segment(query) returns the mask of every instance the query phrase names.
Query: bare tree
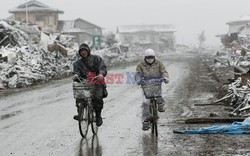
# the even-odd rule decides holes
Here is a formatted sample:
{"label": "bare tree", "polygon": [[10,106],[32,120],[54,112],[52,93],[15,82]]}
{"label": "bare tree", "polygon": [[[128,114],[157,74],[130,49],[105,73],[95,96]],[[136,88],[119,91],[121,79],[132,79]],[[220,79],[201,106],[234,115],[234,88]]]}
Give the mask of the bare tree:
{"label": "bare tree", "polygon": [[199,48],[201,48],[206,39],[205,31],[204,30],[199,34],[198,35]]}
{"label": "bare tree", "polygon": [[110,47],[116,43],[117,43],[117,40],[115,38],[115,34],[111,32],[110,32],[104,35],[104,41],[107,46],[108,44],[108,47]]}

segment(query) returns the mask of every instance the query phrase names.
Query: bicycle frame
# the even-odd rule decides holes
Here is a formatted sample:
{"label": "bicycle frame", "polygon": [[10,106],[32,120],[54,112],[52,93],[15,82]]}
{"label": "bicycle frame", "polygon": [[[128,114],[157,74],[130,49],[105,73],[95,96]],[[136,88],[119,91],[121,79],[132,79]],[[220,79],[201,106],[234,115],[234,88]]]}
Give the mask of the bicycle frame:
{"label": "bicycle frame", "polygon": [[98,128],[96,125],[95,120],[95,115],[93,106],[91,98],[88,98],[84,99],[81,103],[80,101],[79,110],[79,116],[81,117],[85,114],[83,113],[87,113],[85,117],[87,118],[84,120],[87,120],[85,124],[88,124],[85,126],[87,126],[85,130],[83,129],[82,124],[82,118],[80,118],[79,123],[79,130],[82,137],[85,138],[87,136],[88,130],[88,126],[91,124],[92,133],[95,135],[97,134]]}
{"label": "bicycle frame", "polygon": [[[79,105],[78,118],[79,116],[79,123],[78,121],[79,129],[80,133],[83,138],[86,138],[88,132],[88,128],[91,123],[91,128],[94,135],[96,135],[98,130],[98,127],[96,126],[95,119],[95,115],[92,101],[91,96],[91,94],[86,94],[87,95],[85,97],[78,99],[80,100]],[[80,83],[86,83],[86,81],[79,78],[78,79]],[[90,82],[99,77],[96,76]],[[85,95],[85,94],[79,94],[81,95]]]}
{"label": "bicycle frame", "polygon": [[[157,102],[156,98],[160,95],[155,96],[155,93],[154,96],[151,96],[147,97],[145,91],[143,90],[145,90],[147,89],[143,88],[143,86],[140,87],[142,87],[144,94],[147,99],[150,99],[150,103],[149,108],[150,113],[152,116],[153,117],[151,121],[150,119],[151,128],[151,132],[157,136],[158,136],[158,128],[157,124],[158,118],[158,108],[156,100]],[[144,84],[148,84],[147,83],[144,79],[143,82]],[[161,78],[160,80],[159,78],[159,82],[162,82],[163,79]]]}
{"label": "bicycle frame", "polygon": [[154,132],[157,137],[158,135],[158,128],[157,124],[158,116],[158,107],[156,102],[156,98],[152,98],[151,100],[150,98],[150,103],[149,110],[150,108],[150,113],[152,116],[153,117],[151,121],[150,120],[151,124],[151,131],[154,135]]}

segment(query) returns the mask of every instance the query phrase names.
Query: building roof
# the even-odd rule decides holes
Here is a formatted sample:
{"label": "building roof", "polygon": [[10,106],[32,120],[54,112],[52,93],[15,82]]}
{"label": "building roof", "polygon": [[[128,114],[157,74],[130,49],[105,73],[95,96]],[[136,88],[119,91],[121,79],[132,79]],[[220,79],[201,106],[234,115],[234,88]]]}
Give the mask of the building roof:
{"label": "building roof", "polygon": [[101,29],[103,28],[99,26],[89,22],[81,18],[78,18],[74,21],[81,21],[89,24],[99,28]]}
{"label": "building roof", "polygon": [[217,37],[221,37],[219,38],[227,36],[229,34],[218,34],[214,36]]}
{"label": "building roof", "polygon": [[246,23],[250,22],[250,16],[248,15],[244,15],[246,16],[241,16],[239,19],[232,21],[226,23],[226,24],[231,25],[241,23]]}
{"label": "building roof", "polygon": [[167,24],[163,25],[128,25],[118,26],[117,28],[117,32],[120,33],[125,33],[142,32],[148,31],[161,32],[176,32],[176,30],[174,26],[169,24],[170,25],[166,25]]}
{"label": "building roof", "polygon": [[61,30],[66,30],[72,28],[74,28],[74,20],[62,20],[58,21],[58,29]]}
{"label": "building roof", "polygon": [[[62,14],[64,13],[63,11],[55,8],[53,8],[40,2],[36,0],[32,0],[28,2],[27,3],[27,11],[30,12],[54,12]],[[17,7],[10,10],[9,9],[9,13],[13,13],[26,12],[26,3],[22,4],[18,6]]]}
{"label": "building roof", "polygon": [[58,24],[58,29],[64,33],[85,33],[91,35],[93,34],[86,32],[88,31],[82,30],[84,29],[75,28],[75,20],[65,20],[63,21],[59,21]]}

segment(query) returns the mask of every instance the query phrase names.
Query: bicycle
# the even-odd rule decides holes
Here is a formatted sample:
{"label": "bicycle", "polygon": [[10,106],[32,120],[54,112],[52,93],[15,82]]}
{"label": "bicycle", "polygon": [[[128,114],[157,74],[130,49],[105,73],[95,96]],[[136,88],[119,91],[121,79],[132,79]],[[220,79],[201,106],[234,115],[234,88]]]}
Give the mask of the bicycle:
{"label": "bicycle", "polygon": [[158,82],[154,83],[147,83],[144,79],[143,82],[141,85],[144,94],[146,98],[146,99],[150,99],[149,111],[152,117],[152,119],[150,121],[151,129],[151,133],[156,134],[154,135],[158,136],[158,124],[157,126],[158,118],[158,107],[156,98],[161,97],[161,87],[162,79],[158,80]]}
{"label": "bicycle", "polygon": [[73,91],[74,97],[78,103],[76,104],[79,106],[78,109],[78,115],[79,119],[78,122],[80,134],[83,138],[86,138],[88,132],[89,126],[90,124],[91,126],[91,127],[93,135],[97,135],[98,129],[95,122],[96,122],[96,119],[93,106],[92,99],[91,99],[95,93],[95,90],[97,86],[94,84],[90,82],[92,82],[98,78],[98,76],[96,76],[89,82],[87,82],[87,80],[79,78],[79,77],[76,78],[78,82],[73,81]]}

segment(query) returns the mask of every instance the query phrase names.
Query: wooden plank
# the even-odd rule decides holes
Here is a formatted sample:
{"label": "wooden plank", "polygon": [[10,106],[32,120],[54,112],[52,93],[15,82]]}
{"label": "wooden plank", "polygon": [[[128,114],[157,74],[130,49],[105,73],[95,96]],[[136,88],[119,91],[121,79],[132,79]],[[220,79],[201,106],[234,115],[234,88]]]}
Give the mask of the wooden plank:
{"label": "wooden plank", "polygon": [[241,122],[247,117],[207,117],[207,118],[205,117],[203,118],[192,118],[185,120],[185,123],[188,124],[196,124],[211,123],[231,123],[235,121]]}
{"label": "wooden plank", "polygon": [[243,68],[239,66],[234,66],[234,72],[239,73],[246,73],[247,71]]}
{"label": "wooden plank", "polygon": [[202,103],[204,104],[200,103],[194,104],[194,106],[211,106],[220,105],[221,107],[221,105],[225,106],[229,106],[227,104],[223,103],[219,102],[221,103]]}
{"label": "wooden plank", "polygon": [[0,61],[7,62],[8,62],[8,57],[6,56],[4,57],[0,57]]}

